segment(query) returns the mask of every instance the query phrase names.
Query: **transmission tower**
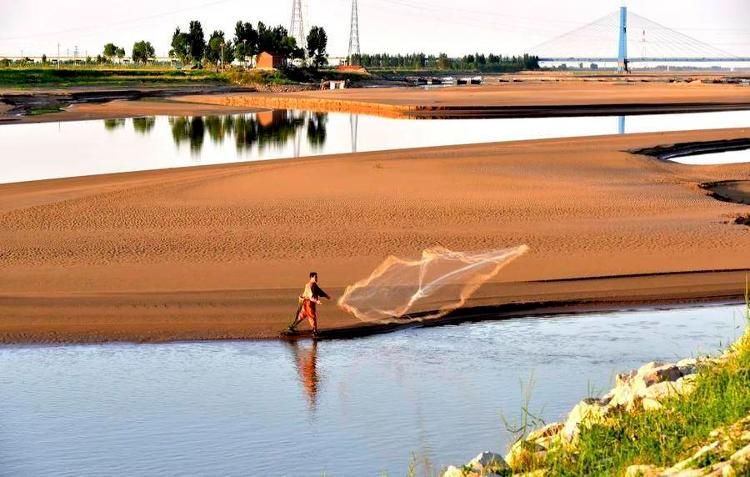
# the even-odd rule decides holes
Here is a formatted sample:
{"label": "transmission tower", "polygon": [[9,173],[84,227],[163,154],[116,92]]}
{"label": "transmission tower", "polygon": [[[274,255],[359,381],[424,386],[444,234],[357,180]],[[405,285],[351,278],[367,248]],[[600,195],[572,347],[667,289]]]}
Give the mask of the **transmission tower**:
{"label": "transmission tower", "polygon": [[290,35],[295,38],[298,47],[305,48],[306,44],[302,5],[302,0],[293,0],[290,30]]}
{"label": "transmission tower", "polygon": [[359,30],[358,11],[358,7],[357,0],[352,0],[350,35],[348,55],[350,64],[353,64],[359,60],[360,52]]}

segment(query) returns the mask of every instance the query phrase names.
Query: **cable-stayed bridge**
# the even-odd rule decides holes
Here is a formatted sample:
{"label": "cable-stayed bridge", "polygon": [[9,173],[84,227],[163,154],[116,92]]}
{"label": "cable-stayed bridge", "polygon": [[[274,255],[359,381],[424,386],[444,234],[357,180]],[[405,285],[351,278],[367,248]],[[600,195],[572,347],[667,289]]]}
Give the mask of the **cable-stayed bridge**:
{"label": "cable-stayed bridge", "polygon": [[750,62],[750,57],[739,57],[637,14],[623,8],[576,29],[551,39],[531,49],[531,53],[539,57],[540,61],[559,62],[617,62],[620,69],[626,69],[629,62]]}

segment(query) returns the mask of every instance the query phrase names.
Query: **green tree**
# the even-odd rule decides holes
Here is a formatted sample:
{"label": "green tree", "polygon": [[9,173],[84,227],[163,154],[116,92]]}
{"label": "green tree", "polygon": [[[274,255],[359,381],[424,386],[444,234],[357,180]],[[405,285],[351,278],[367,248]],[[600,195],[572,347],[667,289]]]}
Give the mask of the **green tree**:
{"label": "green tree", "polygon": [[258,36],[258,52],[264,51],[274,53],[286,58],[304,58],[304,50],[297,45],[295,39],[288,35],[288,31],[281,25],[271,28],[267,27],[263,22],[258,22],[257,32]]}
{"label": "green tree", "polygon": [[447,54],[443,53],[441,53],[438,58],[437,61],[437,68],[440,69],[449,69],[451,65],[450,59],[448,58]]}
{"label": "green tree", "polygon": [[43,54],[42,57],[42,64],[46,64],[45,65],[49,62],[48,61],[46,54]]}
{"label": "green tree", "polygon": [[238,61],[245,63],[248,57],[252,57],[258,54],[258,33],[251,23],[238,21],[235,26],[234,47],[235,45],[235,55]]}
{"label": "green tree", "polygon": [[190,22],[188,36],[189,37],[190,53],[192,57],[196,62],[200,63],[204,56],[206,45],[204,34],[200,21],[195,20]]}
{"label": "green tree", "polygon": [[144,64],[155,57],[155,50],[151,43],[147,41],[140,41],[135,43],[134,43],[132,51],[132,58],[135,63],[142,63]]}
{"label": "green tree", "polygon": [[192,63],[193,59],[190,48],[190,39],[188,34],[180,31],[178,26],[173,34],[169,56],[177,59],[182,63],[186,65]]}
{"label": "green tree", "polygon": [[118,47],[116,51],[117,58],[120,60],[121,60],[125,57],[126,53],[125,54],[125,49],[121,47]]}
{"label": "green tree", "polygon": [[108,61],[112,61],[112,60],[117,54],[117,50],[118,50],[117,46],[112,43],[108,43],[104,45],[103,55]]}
{"label": "green tree", "polygon": [[234,47],[231,40],[226,42],[224,35],[224,31],[216,30],[210,36],[205,53],[205,57],[209,62],[217,67],[221,62],[222,68],[227,62],[231,62],[234,55]]}
{"label": "green tree", "polygon": [[316,69],[323,65],[327,64],[327,35],[323,27],[313,26],[310,31],[307,37],[307,51],[308,55],[312,60],[313,65]]}

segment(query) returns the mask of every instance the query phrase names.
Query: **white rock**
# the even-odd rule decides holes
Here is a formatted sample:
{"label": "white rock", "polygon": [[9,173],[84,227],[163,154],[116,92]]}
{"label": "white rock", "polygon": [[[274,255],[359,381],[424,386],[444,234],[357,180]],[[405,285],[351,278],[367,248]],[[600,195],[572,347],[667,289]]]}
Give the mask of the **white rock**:
{"label": "white rock", "polygon": [[658,410],[663,409],[664,406],[658,400],[651,398],[644,398],[641,403],[644,410],[647,411],[654,411]]}
{"label": "white rock", "polygon": [[492,452],[487,451],[480,453],[466,465],[485,475],[492,472],[501,473],[509,469],[510,468],[501,455]]}
{"label": "white rock", "polygon": [[537,430],[533,431],[527,436],[526,441],[535,442],[542,438],[546,438],[554,436],[560,433],[564,426],[564,423],[557,422],[553,422]]}
{"label": "white rock", "polygon": [[537,458],[541,459],[546,453],[547,449],[536,441],[522,440],[515,443],[505,457],[505,462],[512,468],[516,469],[520,467],[527,467]]}
{"label": "white rock", "polygon": [[564,425],[562,432],[562,436],[569,442],[575,440],[579,433],[581,427],[590,424],[601,421],[607,412],[607,407],[603,406],[599,400],[595,399],[585,399],[577,404],[569,414]]}
{"label": "white rock", "polygon": [[676,365],[684,377],[685,376],[697,373],[698,360],[694,358],[687,358],[677,362]]}
{"label": "white rock", "polygon": [[454,466],[449,466],[444,472],[441,477],[464,477],[464,475],[463,470],[458,468]]}

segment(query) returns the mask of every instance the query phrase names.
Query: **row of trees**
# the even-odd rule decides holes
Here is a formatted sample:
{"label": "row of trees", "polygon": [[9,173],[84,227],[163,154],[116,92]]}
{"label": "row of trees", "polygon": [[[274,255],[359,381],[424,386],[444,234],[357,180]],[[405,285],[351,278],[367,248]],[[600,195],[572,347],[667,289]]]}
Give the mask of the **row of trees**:
{"label": "row of trees", "polygon": [[[139,41],[134,43],[132,50],[132,60],[136,63],[146,63],[155,57],[155,50],[151,43],[147,41]],[[126,55],[124,48],[119,47],[112,43],[106,43],[104,47],[102,55],[97,56],[97,63],[111,63],[116,56],[121,61]]]}
{"label": "row of trees", "polygon": [[307,38],[307,45],[298,46],[296,41],[283,26],[270,27],[261,22],[254,26],[249,22],[238,21],[235,26],[234,38],[228,39],[222,30],[213,30],[207,41],[200,21],[191,21],[186,32],[177,27],[173,34],[169,56],[177,59],[184,64],[201,65],[204,61],[215,66],[231,63],[235,59],[243,63],[263,51],[271,52],[288,60],[303,59],[307,54],[315,68],[327,64],[327,35],[322,27],[312,26]]}
{"label": "row of trees", "polygon": [[387,53],[380,54],[363,54],[352,59],[354,63],[359,64],[367,68],[421,69],[459,70],[501,71],[539,68],[538,57],[527,55],[510,57],[491,53],[487,55],[478,53],[452,58],[444,53],[437,55],[429,55],[421,53],[391,55]]}

